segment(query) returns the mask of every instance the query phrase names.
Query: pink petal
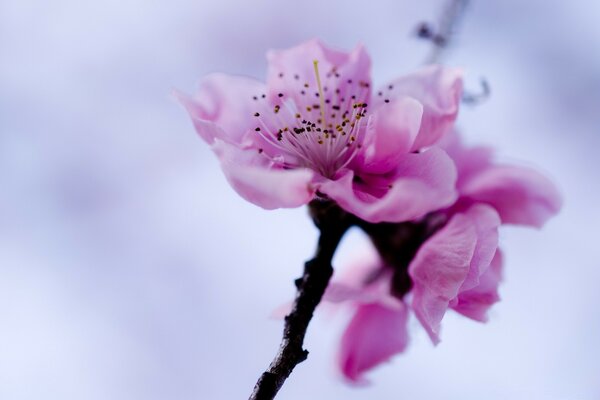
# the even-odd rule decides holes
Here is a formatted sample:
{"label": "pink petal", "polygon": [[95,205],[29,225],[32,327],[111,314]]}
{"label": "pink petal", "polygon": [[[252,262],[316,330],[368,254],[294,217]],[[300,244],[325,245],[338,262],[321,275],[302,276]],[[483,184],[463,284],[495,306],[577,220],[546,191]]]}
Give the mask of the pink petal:
{"label": "pink petal", "polygon": [[409,266],[409,273],[413,281],[412,296],[413,294],[412,307],[417,317],[435,344],[439,342],[440,323],[451,301],[457,297],[460,288],[468,274],[471,262],[477,243],[477,231],[470,217],[463,214],[457,214],[450,220],[448,224],[434,235],[422,246]]}
{"label": "pink petal", "polygon": [[469,208],[464,215],[470,218],[476,230],[477,241],[473,255],[471,260],[468,274],[460,288],[460,292],[468,290],[476,286],[480,283],[480,277],[489,266],[497,250],[498,244],[498,228],[501,222],[498,214],[492,207],[481,204],[477,204]]}
{"label": "pink petal", "polygon": [[214,139],[228,140],[228,136],[226,132],[224,132],[222,128],[216,124],[207,120],[200,118],[197,105],[191,98],[184,94],[178,92],[176,95],[179,101],[187,110],[192,120],[195,129],[199,136],[207,143],[211,144],[216,140]]}
{"label": "pink petal", "polygon": [[392,356],[405,350],[408,343],[407,323],[408,313],[407,308],[404,304],[398,309],[391,309],[378,304],[367,304],[358,306],[355,314],[342,337],[338,361],[341,372],[351,381],[360,381],[362,374],[372,368],[386,361]]}
{"label": "pink petal", "polygon": [[[215,137],[233,143],[239,143],[246,132],[250,129],[254,129],[256,123],[254,115],[256,107],[253,97],[266,93],[266,88],[264,84],[258,81],[243,77],[220,74],[211,74],[201,81],[197,93],[193,98],[178,92],[174,94],[185,107],[193,120],[197,131],[204,140],[211,144]],[[206,131],[206,126],[199,121],[206,121],[214,123],[222,129],[222,133]]]}
{"label": "pink petal", "polygon": [[277,169],[267,163],[266,158],[261,158],[255,150],[245,150],[217,139],[213,145],[213,149],[220,160],[222,169],[231,186],[245,199],[265,209],[286,208],[298,207],[307,203],[314,197],[314,190],[311,184],[314,174],[311,170],[302,168],[291,170]]}
{"label": "pink petal", "polygon": [[446,150],[457,166],[458,174],[457,187],[463,199],[469,202],[484,202],[494,207],[499,213],[503,223],[512,223],[541,227],[547,219],[554,215],[560,210],[562,203],[561,197],[553,183],[533,169],[517,166],[495,165],[492,159],[493,153],[491,149],[483,147],[474,147],[470,148],[463,145],[457,132],[453,132],[440,140],[439,145]]}
{"label": "pink petal", "polygon": [[561,197],[553,183],[539,173],[530,168],[511,166],[494,166],[484,170],[465,183],[461,194],[476,201],[487,203],[495,208],[499,213],[503,223],[519,224],[540,227],[551,217],[560,211],[562,203]]}
{"label": "pink petal", "polygon": [[487,321],[487,311],[492,305],[500,300],[498,293],[498,286],[502,278],[502,256],[499,249],[495,254],[491,263],[480,278],[479,284],[475,287],[459,294],[457,304],[451,307],[456,311],[471,319],[483,322]]}
{"label": "pink petal", "polygon": [[458,174],[457,187],[460,193],[465,185],[471,179],[482,171],[493,165],[493,157],[494,153],[491,148],[482,146],[472,147],[468,147],[463,144],[458,132],[455,130],[448,133],[436,144],[445,150],[455,163]]}
{"label": "pink petal", "polygon": [[[371,62],[369,57],[362,45],[358,46],[351,52],[338,51],[327,47],[316,38],[294,47],[283,50],[272,50],[267,53],[268,64],[268,81],[269,93],[272,99],[276,99],[280,92],[286,98],[293,98],[297,105],[303,106],[314,103],[317,90],[317,83],[313,61],[318,60],[319,73],[323,87],[328,87],[330,93],[336,88],[340,90],[339,96],[343,97],[347,95],[355,94],[356,85],[360,82],[369,83]],[[338,76],[331,72],[335,68]],[[302,95],[300,91],[305,91],[307,95]]]}
{"label": "pink petal", "polygon": [[417,150],[431,145],[437,141],[452,128],[457,115],[462,94],[462,74],[460,70],[433,65],[422,68],[418,71],[391,82],[390,85],[381,89],[382,96],[375,96],[376,106],[382,105],[383,99],[390,99],[407,96],[414,98],[422,104],[424,109],[422,123],[417,137],[411,150]]}
{"label": "pink petal", "polygon": [[377,174],[389,172],[397,166],[401,158],[410,152],[420,128],[423,111],[422,104],[411,98],[405,97],[394,100],[389,104],[385,104],[377,108],[369,122],[365,139],[363,143],[363,152],[357,156],[356,163],[362,172]]}
{"label": "pink petal", "polygon": [[456,176],[454,165],[444,151],[436,148],[417,154],[412,153],[406,154],[399,160],[394,174],[388,177],[368,176],[362,176],[356,179],[353,172],[349,171],[335,181],[327,180],[318,184],[318,189],[334,200],[344,209],[369,222],[398,222],[416,219],[431,211],[446,207],[455,201],[456,195],[454,187]]}

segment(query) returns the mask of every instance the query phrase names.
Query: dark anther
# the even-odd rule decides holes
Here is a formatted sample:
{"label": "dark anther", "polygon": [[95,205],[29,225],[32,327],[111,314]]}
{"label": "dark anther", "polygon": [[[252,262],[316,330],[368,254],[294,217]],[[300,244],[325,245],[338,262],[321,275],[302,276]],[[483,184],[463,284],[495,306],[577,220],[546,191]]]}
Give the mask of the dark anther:
{"label": "dark anther", "polygon": [[255,100],[258,100],[258,97],[257,96],[253,96],[254,101]]}
{"label": "dark anther", "polygon": [[255,117],[259,117],[261,115],[257,112],[255,112],[254,115]]}
{"label": "dark anther", "polygon": [[279,77],[282,78],[283,78],[284,74],[283,73],[279,73]]}
{"label": "dark anther", "polygon": [[389,103],[391,101],[389,99],[385,99],[384,101],[385,103]]}
{"label": "dark anther", "polygon": [[255,130],[256,132],[257,130],[257,132],[261,130],[261,128],[260,127],[256,127]]}
{"label": "dark anther", "polygon": [[280,96],[280,98],[284,96],[283,93],[279,93],[278,96],[279,98]]}

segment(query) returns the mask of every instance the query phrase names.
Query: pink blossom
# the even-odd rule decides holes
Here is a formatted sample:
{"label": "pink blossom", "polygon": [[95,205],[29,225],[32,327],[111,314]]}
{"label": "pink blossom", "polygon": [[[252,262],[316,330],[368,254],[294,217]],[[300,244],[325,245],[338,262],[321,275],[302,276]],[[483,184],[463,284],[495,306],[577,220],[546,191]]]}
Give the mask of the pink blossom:
{"label": "pink blossom", "polygon": [[[436,345],[439,341],[441,322],[447,310],[451,309],[471,319],[482,322],[486,321],[489,308],[499,300],[498,289],[502,273],[502,256],[498,246],[498,228],[503,223],[514,223],[539,227],[560,209],[561,199],[553,184],[539,173],[527,168],[493,164],[491,150],[482,148],[466,148],[460,143],[459,136],[455,133],[443,139],[442,144],[456,163],[459,174],[457,182],[460,197],[452,207],[435,212],[418,223],[427,224],[427,219],[445,216],[448,222],[423,240],[408,265],[386,265],[381,256],[374,252],[369,261],[360,263],[330,285],[324,299],[336,303],[349,301],[354,309],[354,315],[342,338],[339,357],[339,366],[343,374],[352,381],[360,381],[364,372],[404,350],[408,342],[406,324],[409,307]],[[407,293],[398,293],[393,286],[394,276],[408,274],[412,285]]]}
{"label": "pink blossom", "polygon": [[560,210],[562,203],[562,199],[553,183],[539,172],[528,167],[498,164],[493,161],[494,151],[488,147],[464,147],[457,132],[451,132],[440,141],[440,147],[444,148],[454,161],[458,170],[457,188],[461,197],[455,206],[463,208],[473,203],[483,203],[491,205],[499,214],[503,224],[515,224],[541,228],[546,221]]}
{"label": "pink blossom", "polygon": [[419,218],[433,210],[449,206],[456,200],[456,169],[445,151],[434,145],[451,129],[456,117],[462,89],[461,75],[458,70],[433,65],[391,82],[372,93],[370,77],[370,59],[363,47],[359,46],[349,53],[327,48],[315,39],[292,48],[268,53],[268,76],[266,84],[247,78],[217,74],[205,77],[195,97],[178,94],[179,99],[188,111],[198,133],[213,149],[230,184],[245,199],[264,208],[296,207],[307,203],[317,196],[332,199],[346,210],[370,222],[388,221],[395,222]]}

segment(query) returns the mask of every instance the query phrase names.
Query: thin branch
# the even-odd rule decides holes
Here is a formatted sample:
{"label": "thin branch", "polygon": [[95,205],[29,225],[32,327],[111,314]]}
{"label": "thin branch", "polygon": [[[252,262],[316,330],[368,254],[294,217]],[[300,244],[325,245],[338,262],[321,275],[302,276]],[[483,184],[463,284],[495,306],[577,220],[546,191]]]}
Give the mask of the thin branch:
{"label": "thin branch", "polygon": [[340,241],[352,223],[353,217],[329,201],[314,201],[309,204],[312,217],[320,232],[317,250],[315,256],[305,264],[303,276],[296,280],[297,294],[290,313],[285,318],[283,337],[278,352],[266,371],[259,378],[249,399],[254,400],[272,400],[296,366],[307,358],[309,352],[302,347],[307,329],[314,312],[326,289],[333,272],[331,261]]}
{"label": "thin branch", "polygon": [[458,30],[462,18],[469,4],[470,0],[448,0],[447,4],[442,13],[438,25],[437,30],[433,31],[427,24],[423,24],[419,27],[418,34],[421,37],[430,40],[433,45],[433,47],[427,59],[426,63],[431,64],[440,62],[444,53],[450,46]]}

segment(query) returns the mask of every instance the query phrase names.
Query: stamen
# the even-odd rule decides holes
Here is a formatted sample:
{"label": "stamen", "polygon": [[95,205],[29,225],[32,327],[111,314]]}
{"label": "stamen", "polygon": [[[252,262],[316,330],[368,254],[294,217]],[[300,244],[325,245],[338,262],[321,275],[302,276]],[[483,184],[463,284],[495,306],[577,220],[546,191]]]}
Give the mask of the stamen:
{"label": "stamen", "polygon": [[325,125],[327,125],[327,121],[325,117],[325,112],[324,97],[318,67],[318,60],[313,60],[315,74],[317,82],[318,88],[319,97],[321,105],[321,117],[325,123]]}

